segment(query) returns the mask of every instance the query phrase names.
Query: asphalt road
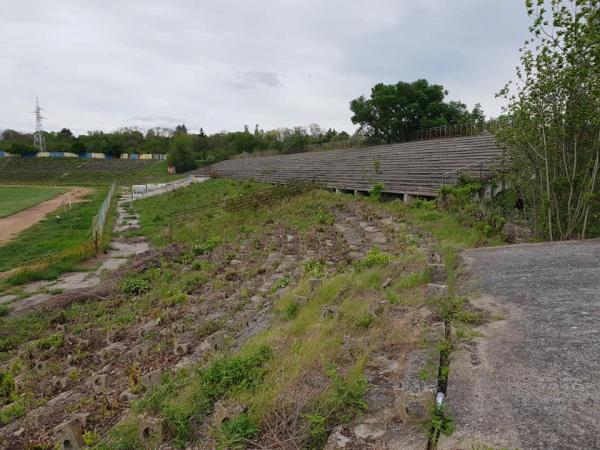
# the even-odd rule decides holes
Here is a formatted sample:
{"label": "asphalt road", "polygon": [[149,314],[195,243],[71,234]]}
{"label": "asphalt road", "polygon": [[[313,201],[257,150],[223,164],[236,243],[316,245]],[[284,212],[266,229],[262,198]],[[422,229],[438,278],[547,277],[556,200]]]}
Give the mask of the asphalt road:
{"label": "asphalt road", "polygon": [[451,437],[440,441],[440,448],[600,449],[600,240],[518,245],[496,248],[471,250],[463,254],[477,299],[474,304],[490,311],[494,319],[478,329],[482,334],[475,345],[463,345],[451,361],[447,398],[448,406],[454,417],[456,431]]}

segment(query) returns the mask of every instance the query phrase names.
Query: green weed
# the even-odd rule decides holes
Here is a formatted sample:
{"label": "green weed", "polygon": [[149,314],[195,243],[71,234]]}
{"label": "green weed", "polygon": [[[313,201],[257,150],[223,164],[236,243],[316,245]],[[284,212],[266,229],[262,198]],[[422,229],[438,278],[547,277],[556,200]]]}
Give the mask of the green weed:
{"label": "green weed", "polygon": [[376,267],[383,266],[388,264],[393,260],[393,255],[382,251],[377,247],[373,247],[364,258],[357,262],[354,266],[359,270],[370,269]]}
{"label": "green weed", "polygon": [[149,291],[150,289],[150,283],[146,280],[139,276],[134,275],[126,277],[120,284],[121,291],[127,295],[135,296],[140,295]]}
{"label": "green weed", "polygon": [[248,441],[258,434],[259,429],[256,423],[246,414],[241,414],[236,417],[224,422],[221,426],[217,440],[219,449],[235,449],[246,448]]}
{"label": "green weed", "polygon": [[204,243],[195,245],[192,250],[195,256],[203,255],[210,252],[223,243],[222,239],[217,237],[208,238]]}
{"label": "green weed", "polygon": [[26,411],[24,397],[18,397],[18,399],[0,409],[0,425],[5,425],[11,422],[20,417],[24,416]]}
{"label": "green weed", "polygon": [[367,314],[362,316],[356,321],[356,325],[357,327],[367,329],[371,327],[375,318],[372,314]]}
{"label": "green weed", "polygon": [[384,186],[382,183],[375,183],[369,193],[371,199],[377,202],[380,202],[382,197]]}
{"label": "green weed", "polygon": [[291,278],[288,276],[284,276],[278,280],[274,283],[271,289],[271,292],[274,293],[283,288],[287,286],[291,283]]}
{"label": "green weed", "polygon": [[234,391],[243,390],[251,391],[256,389],[262,382],[266,372],[263,365],[272,358],[272,350],[266,346],[261,346],[253,351],[241,355],[226,357],[218,357],[207,366],[189,374],[181,372],[174,376],[165,375],[163,382],[157,386],[140,401],[137,406],[138,410],[149,410],[162,416],[167,427],[174,436],[174,442],[178,445],[185,443],[193,437],[194,424],[210,411],[215,402]]}
{"label": "green weed", "polygon": [[317,278],[322,278],[325,274],[325,267],[324,263],[318,260],[314,259],[309,259],[303,263],[303,269],[305,274],[312,277]]}

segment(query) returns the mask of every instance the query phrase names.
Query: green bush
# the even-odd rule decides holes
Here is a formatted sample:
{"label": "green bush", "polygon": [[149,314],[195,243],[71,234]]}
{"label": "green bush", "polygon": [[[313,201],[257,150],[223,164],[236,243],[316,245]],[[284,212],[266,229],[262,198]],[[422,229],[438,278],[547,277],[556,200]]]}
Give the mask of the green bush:
{"label": "green bush", "polygon": [[274,293],[283,288],[287,286],[291,283],[291,281],[290,277],[286,276],[284,276],[284,277],[276,281],[273,285],[270,292]]}
{"label": "green bush", "polygon": [[409,207],[412,209],[418,209],[434,211],[437,207],[435,201],[431,200],[426,200],[418,198],[416,198],[409,203]]}
{"label": "green bush", "polygon": [[375,318],[372,314],[367,314],[362,316],[356,321],[356,325],[360,328],[366,328],[364,329],[370,328]]}
{"label": "green bush", "polygon": [[193,152],[193,141],[192,137],[182,133],[177,133],[172,139],[169,152],[167,156],[167,164],[170,166],[175,166],[177,173],[180,173],[195,169],[197,166]]}
{"label": "green bush", "polygon": [[61,333],[57,333],[40,338],[32,342],[38,350],[46,350],[59,348],[63,346],[64,340],[64,335]]}
{"label": "green bush", "polygon": [[0,404],[5,404],[10,402],[14,400],[15,390],[15,385],[14,376],[8,372],[0,371]]}
{"label": "green bush", "polygon": [[10,307],[8,305],[2,304],[0,306],[0,317],[3,317],[8,315],[10,311]]}
{"label": "green bush", "polygon": [[393,257],[390,253],[383,252],[377,247],[373,247],[364,258],[359,261],[355,264],[356,268],[359,270],[369,269],[374,267],[386,265],[390,263]]}
{"label": "green bush", "polygon": [[282,312],[283,318],[285,320],[291,320],[296,317],[297,314],[299,310],[299,305],[298,303],[294,301],[290,301],[284,308]]}
{"label": "green bush", "polygon": [[319,224],[326,225],[331,225],[333,224],[335,219],[333,214],[328,212],[319,211],[317,214],[317,219]]}
{"label": "green bush", "polygon": [[308,275],[317,278],[322,278],[325,274],[325,266],[320,260],[310,259],[304,262],[303,267],[304,273]]}
{"label": "green bush", "polygon": [[375,183],[369,193],[371,199],[378,202],[381,201],[383,189],[384,189],[384,185],[381,183]]}
{"label": "green bush", "polygon": [[24,400],[21,398],[7,405],[0,409],[0,425],[5,425],[15,420],[16,419],[25,415],[25,409]]}
{"label": "green bush", "polygon": [[120,288],[123,293],[134,296],[142,294],[150,290],[150,283],[146,280],[138,276],[129,276],[123,280],[120,284]]}
{"label": "green bush", "polygon": [[246,448],[248,441],[255,436],[256,436],[259,430],[257,425],[253,422],[247,414],[240,414],[240,415],[230,420],[224,422],[221,426],[220,433],[218,439],[218,448],[223,449],[233,449]]}
{"label": "green bush", "polygon": [[323,448],[332,427],[341,423],[348,423],[368,408],[364,398],[368,388],[368,384],[364,377],[363,365],[357,364],[349,374],[344,377],[339,374],[333,365],[327,367],[326,372],[332,386],[324,393],[316,398],[309,406],[308,410],[302,417],[308,421],[311,438],[307,446],[309,448]]}
{"label": "green bush", "polygon": [[246,390],[253,391],[262,383],[267,370],[263,366],[272,358],[272,350],[267,346],[261,346],[253,351],[242,355],[217,357],[207,366],[190,373],[180,372],[174,376],[165,375],[162,383],[152,389],[135,407],[139,410],[149,410],[153,413],[159,413],[164,418],[166,426],[171,434],[176,445],[182,445],[192,438],[195,424],[205,415],[209,413],[215,402],[236,390]]}
{"label": "green bush", "polygon": [[204,243],[195,245],[192,250],[194,255],[198,256],[203,255],[210,252],[222,244],[222,239],[215,237],[206,240]]}

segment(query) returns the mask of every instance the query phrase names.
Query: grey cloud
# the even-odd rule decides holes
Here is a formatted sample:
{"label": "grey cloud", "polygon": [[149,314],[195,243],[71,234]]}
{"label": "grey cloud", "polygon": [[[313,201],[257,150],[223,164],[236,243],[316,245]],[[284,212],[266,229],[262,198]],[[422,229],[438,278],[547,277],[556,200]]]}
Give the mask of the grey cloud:
{"label": "grey cloud", "polygon": [[277,74],[272,72],[258,71],[251,71],[239,71],[235,73],[235,80],[229,82],[230,86],[240,89],[247,89],[263,87],[269,88],[283,86]]}
{"label": "grey cloud", "polygon": [[37,95],[46,111],[46,129],[68,127],[79,133],[91,129],[113,130],[136,121],[143,125],[184,123],[194,130],[202,127],[208,132],[241,129],[244,124],[258,124],[265,129],[318,122],[325,128],[352,130],[348,105],[351,99],[368,92],[374,83],[425,78],[447,87],[451,98],[464,100],[470,107],[479,100],[488,115],[497,115],[501,108],[494,94],[513,75],[518,58],[517,50],[528,32],[523,0],[372,0],[367,7],[362,0],[278,0],[199,2],[195,0],[136,0],[105,2],[85,0],[56,0],[52,2],[22,0],[6,3],[0,16],[0,85],[4,102],[0,108],[0,126],[30,131],[33,125],[32,109]]}
{"label": "grey cloud", "polygon": [[172,117],[168,116],[136,116],[131,118],[132,121],[145,122],[154,123],[161,122],[175,124],[180,124],[185,122],[185,119]]}

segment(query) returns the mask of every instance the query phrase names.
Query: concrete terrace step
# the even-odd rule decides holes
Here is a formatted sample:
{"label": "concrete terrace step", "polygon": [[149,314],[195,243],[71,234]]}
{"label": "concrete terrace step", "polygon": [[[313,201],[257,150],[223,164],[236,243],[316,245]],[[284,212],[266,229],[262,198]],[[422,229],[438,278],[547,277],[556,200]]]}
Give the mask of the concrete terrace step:
{"label": "concrete terrace step", "polygon": [[[295,180],[311,180],[322,184],[326,187],[359,190],[368,190],[376,183],[383,183],[384,192],[436,196],[442,181],[442,175],[481,161],[498,157],[503,152],[496,144],[495,136],[488,134],[474,136],[402,143],[350,149],[237,159],[223,161],[198,171],[202,173],[214,173],[219,176],[237,179],[251,179],[271,183],[285,183]],[[481,167],[475,166],[465,171],[471,175],[488,178],[492,175],[493,164],[486,163]],[[451,175],[445,178],[445,183],[452,184],[456,182],[456,177]]]}

